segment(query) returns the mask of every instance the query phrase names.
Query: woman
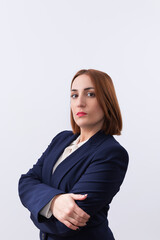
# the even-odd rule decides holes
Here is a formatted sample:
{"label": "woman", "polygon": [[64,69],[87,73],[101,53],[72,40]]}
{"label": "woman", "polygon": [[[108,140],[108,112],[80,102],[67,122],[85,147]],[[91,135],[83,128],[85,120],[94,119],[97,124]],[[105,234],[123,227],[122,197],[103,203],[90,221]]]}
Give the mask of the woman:
{"label": "woman", "polygon": [[124,178],[128,164],[128,156],[127,152],[115,139],[112,135],[120,135],[122,128],[122,121],[121,114],[114,88],[111,78],[106,73],[96,70],[91,69],[87,70],[80,70],[73,78],[71,85],[71,119],[72,131],[63,131],[56,136],[36,164],[25,174],[21,176],[19,183],[19,192],[20,198],[23,204],[31,213],[31,218],[34,223],[40,230],[40,240],[57,240],[86,240],[90,239],[95,240],[114,240],[113,235],[108,225],[107,215],[112,199],[119,190]]}

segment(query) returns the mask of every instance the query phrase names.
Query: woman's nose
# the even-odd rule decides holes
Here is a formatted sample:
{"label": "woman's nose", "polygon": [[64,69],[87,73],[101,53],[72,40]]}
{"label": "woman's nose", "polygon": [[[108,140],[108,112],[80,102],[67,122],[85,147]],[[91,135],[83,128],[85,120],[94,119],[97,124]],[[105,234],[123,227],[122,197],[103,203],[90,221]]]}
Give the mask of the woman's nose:
{"label": "woman's nose", "polygon": [[79,96],[77,100],[77,106],[80,107],[84,107],[86,105],[85,98],[83,96]]}

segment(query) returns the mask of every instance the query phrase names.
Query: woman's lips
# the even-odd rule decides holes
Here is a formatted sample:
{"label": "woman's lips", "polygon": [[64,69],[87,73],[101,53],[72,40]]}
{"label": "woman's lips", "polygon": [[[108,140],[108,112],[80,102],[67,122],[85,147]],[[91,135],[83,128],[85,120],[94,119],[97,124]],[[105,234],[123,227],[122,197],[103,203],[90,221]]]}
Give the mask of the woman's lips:
{"label": "woman's lips", "polygon": [[76,115],[80,117],[86,115],[86,113],[84,112],[78,112]]}

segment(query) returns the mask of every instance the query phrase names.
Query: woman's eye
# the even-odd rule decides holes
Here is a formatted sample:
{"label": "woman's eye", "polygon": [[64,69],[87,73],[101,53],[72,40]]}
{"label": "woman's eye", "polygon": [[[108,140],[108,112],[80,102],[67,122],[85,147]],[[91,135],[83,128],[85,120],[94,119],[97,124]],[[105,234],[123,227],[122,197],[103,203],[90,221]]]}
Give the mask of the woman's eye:
{"label": "woman's eye", "polygon": [[72,93],[71,98],[75,98],[79,95],[76,94],[73,94]]}
{"label": "woman's eye", "polygon": [[91,97],[95,97],[95,93],[91,92],[89,92],[88,91],[87,96]]}

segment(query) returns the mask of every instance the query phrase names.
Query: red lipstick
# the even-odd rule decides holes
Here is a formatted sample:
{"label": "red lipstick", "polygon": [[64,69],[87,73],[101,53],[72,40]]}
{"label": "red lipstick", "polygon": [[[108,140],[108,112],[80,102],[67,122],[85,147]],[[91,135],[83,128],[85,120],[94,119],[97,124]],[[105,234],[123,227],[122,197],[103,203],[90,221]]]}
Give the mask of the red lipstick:
{"label": "red lipstick", "polygon": [[80,117],[86,115],[86,113],[84,112],[78,112],[76,115]]}

